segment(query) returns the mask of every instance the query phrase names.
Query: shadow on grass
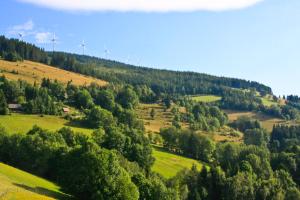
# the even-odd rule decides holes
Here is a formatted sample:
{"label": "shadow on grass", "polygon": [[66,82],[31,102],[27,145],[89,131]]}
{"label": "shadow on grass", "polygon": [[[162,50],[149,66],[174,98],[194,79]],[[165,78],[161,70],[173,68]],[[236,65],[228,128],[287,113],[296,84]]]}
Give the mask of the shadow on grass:
{"label": "shadow on grass", "polygon": [[15,186],[20,187],[28,191],[30,191],[34,193],[46,196],[52,198],[63,200],[68,200],[75,199],[72,196],[62,193],[46,189],[47,188],[39,187],[31,187],[23,184],[13,183]]}
{"label": "shadow on grass", "polygon": [[90,127],[87,127],[85,124],[78,120],[79,121],[76,120],[72,120],[74,121],[69,121],[63,124],[66,126],[72,127],[75,128],[83,128],[90,129]]}
{"label": "shadow on grass", "polygon": [[186,158],[195,160],[195,161],[200,163],[204,165],[209,165],[209,164],[205,162],[200,160],[196,160],[195,158],[187,156],[174,152],[170,151],[162,146],[152,144],[152,146],[151,144],[152,148],[158,151],[167,153],[172,154],[178,156],[180,156]]}
{"label": "shadow on grass", "polygon": [[159,151],[168,153],[176,155],[180,155],[173,152],[169,151],[165,148],[162,146],[152,144],[151,146],[156,150]]}

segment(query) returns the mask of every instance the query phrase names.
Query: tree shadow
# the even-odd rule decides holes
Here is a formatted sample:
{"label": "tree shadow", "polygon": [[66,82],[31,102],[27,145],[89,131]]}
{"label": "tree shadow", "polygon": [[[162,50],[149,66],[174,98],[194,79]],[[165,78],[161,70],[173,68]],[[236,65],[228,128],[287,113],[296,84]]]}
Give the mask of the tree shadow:
{"label": "tree shadow", "polygon": [[151,145],[154,149],[159,151],[169,153],[173,153],[167,150],[167,149],[162,146],[156,145]]}
{"label": "tree shadow", "polygon": [[46,189],[47,188],[39,187],[32,187],[22,184],[17,183],[13,183],[15,186],[20,187],[28,191],[42,195],[52,198],[63,200],[68,200],[75,199],[72,196],[62,193]]}
{"label": "tree shadow", "polygon": [[63,124],[66,126],[77,128],[88,128],[88,129],[91,127],[88,127],[83,123],[79,121],[73,120],[74,121],[69,121]]}

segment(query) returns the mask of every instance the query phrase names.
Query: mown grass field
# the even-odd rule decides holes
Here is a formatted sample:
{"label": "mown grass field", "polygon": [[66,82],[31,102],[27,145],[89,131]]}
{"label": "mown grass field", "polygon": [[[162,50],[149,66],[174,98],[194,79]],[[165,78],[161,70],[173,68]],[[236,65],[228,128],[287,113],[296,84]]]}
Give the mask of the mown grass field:
{"label": "mown grass field", "polygon": [[57,116],[49,116],[45,115],[42,117],[39,115],[31,115],[12,113],[14,114],[4,116],[0,116],[0,126],[3,126],[8,133],[27,133],[34,125],[38,125],[39,127],[53,131],[57,130],[65,126],[70,128],[77,132],[81,132],[86,134],[90,134],[94,130],[79,127],[75,127],[70,125],[69,121]]}
{"label": "mown grass field", "polygon": [[53,67],[47,65],[29,61],[19,62],[12,62],[0,60],[0,75],[5,75],[5,77],[11,80],[17,80],[19,79],[24,80],[30,83],[40,83],[43,78],[48,78],[52,80],[57,80],[65,84],[72,79],[73,84],[78,85],[88,85],[93,82],[94,82],[100,85],[105,85],[108,83],[102,80],[79,74],[67,71]]}
{"label": "mown grass field", "polygon": [[180,171],[186,168],[190,169],[194,164],[196,165],[198,170],[202,170],[201,169],[203,165],[198,161],[192,159],[169,153],[158,147],[154,147],[153,150],[153,155],[156,159],[152,168],[152,170],[160,174],[166,178],[170,178],[174,176]]}
{"label": "mown grass field", "polygon": [[221,100],[221,97],[220,96],[210,95],[201,95],[197,96],[189,96],[193,99],[192,100],[199,102],[203,102],[208,103],[217,101]]}
{"label": "mown grass field", "polygon": [[44,199],[42,200],[55,199],[69,199],[69,196],[61,192],[59,186],[53,183],[23,171],[4,164],[0,162],[0,199],[24,200],[39,200]]}

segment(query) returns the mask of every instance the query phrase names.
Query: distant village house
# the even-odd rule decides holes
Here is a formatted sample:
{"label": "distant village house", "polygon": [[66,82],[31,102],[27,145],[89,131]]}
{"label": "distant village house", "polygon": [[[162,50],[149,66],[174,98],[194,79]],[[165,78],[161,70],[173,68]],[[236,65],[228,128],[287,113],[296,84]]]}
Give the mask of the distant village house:
{"label": "distant village house", "polygon": [[8,108],[12,111],[22,111],[22,105],[20,104],[8,104]]}
{"label": "distant village house", "polygon": [[70,111],[70,109],[66,107],[63,107],[63,112],[65,113],[69,113]]}

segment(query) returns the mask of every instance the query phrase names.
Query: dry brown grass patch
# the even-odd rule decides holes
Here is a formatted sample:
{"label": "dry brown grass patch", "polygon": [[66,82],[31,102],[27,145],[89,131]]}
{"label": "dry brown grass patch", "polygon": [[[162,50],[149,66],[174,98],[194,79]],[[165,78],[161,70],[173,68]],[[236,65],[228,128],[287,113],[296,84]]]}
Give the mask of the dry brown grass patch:
{"label": "dry brown grass patch", "polygon": [[71,72],[53,67],[43,64],[29,61],[19,62],[12,62],[0,60],[0,75],[5,75],[5,77],[11,80],[20,80],[18,79],[24,80],[30,83],[40,83],[43,78],[48,78],[52,80],[57,80],[65,84],[72,79],[73,85],[88,85],[93,82],[99,84],[97,85],[103,86],[107,84],[107,82],[102,80],[87,76],[76,73]]}

